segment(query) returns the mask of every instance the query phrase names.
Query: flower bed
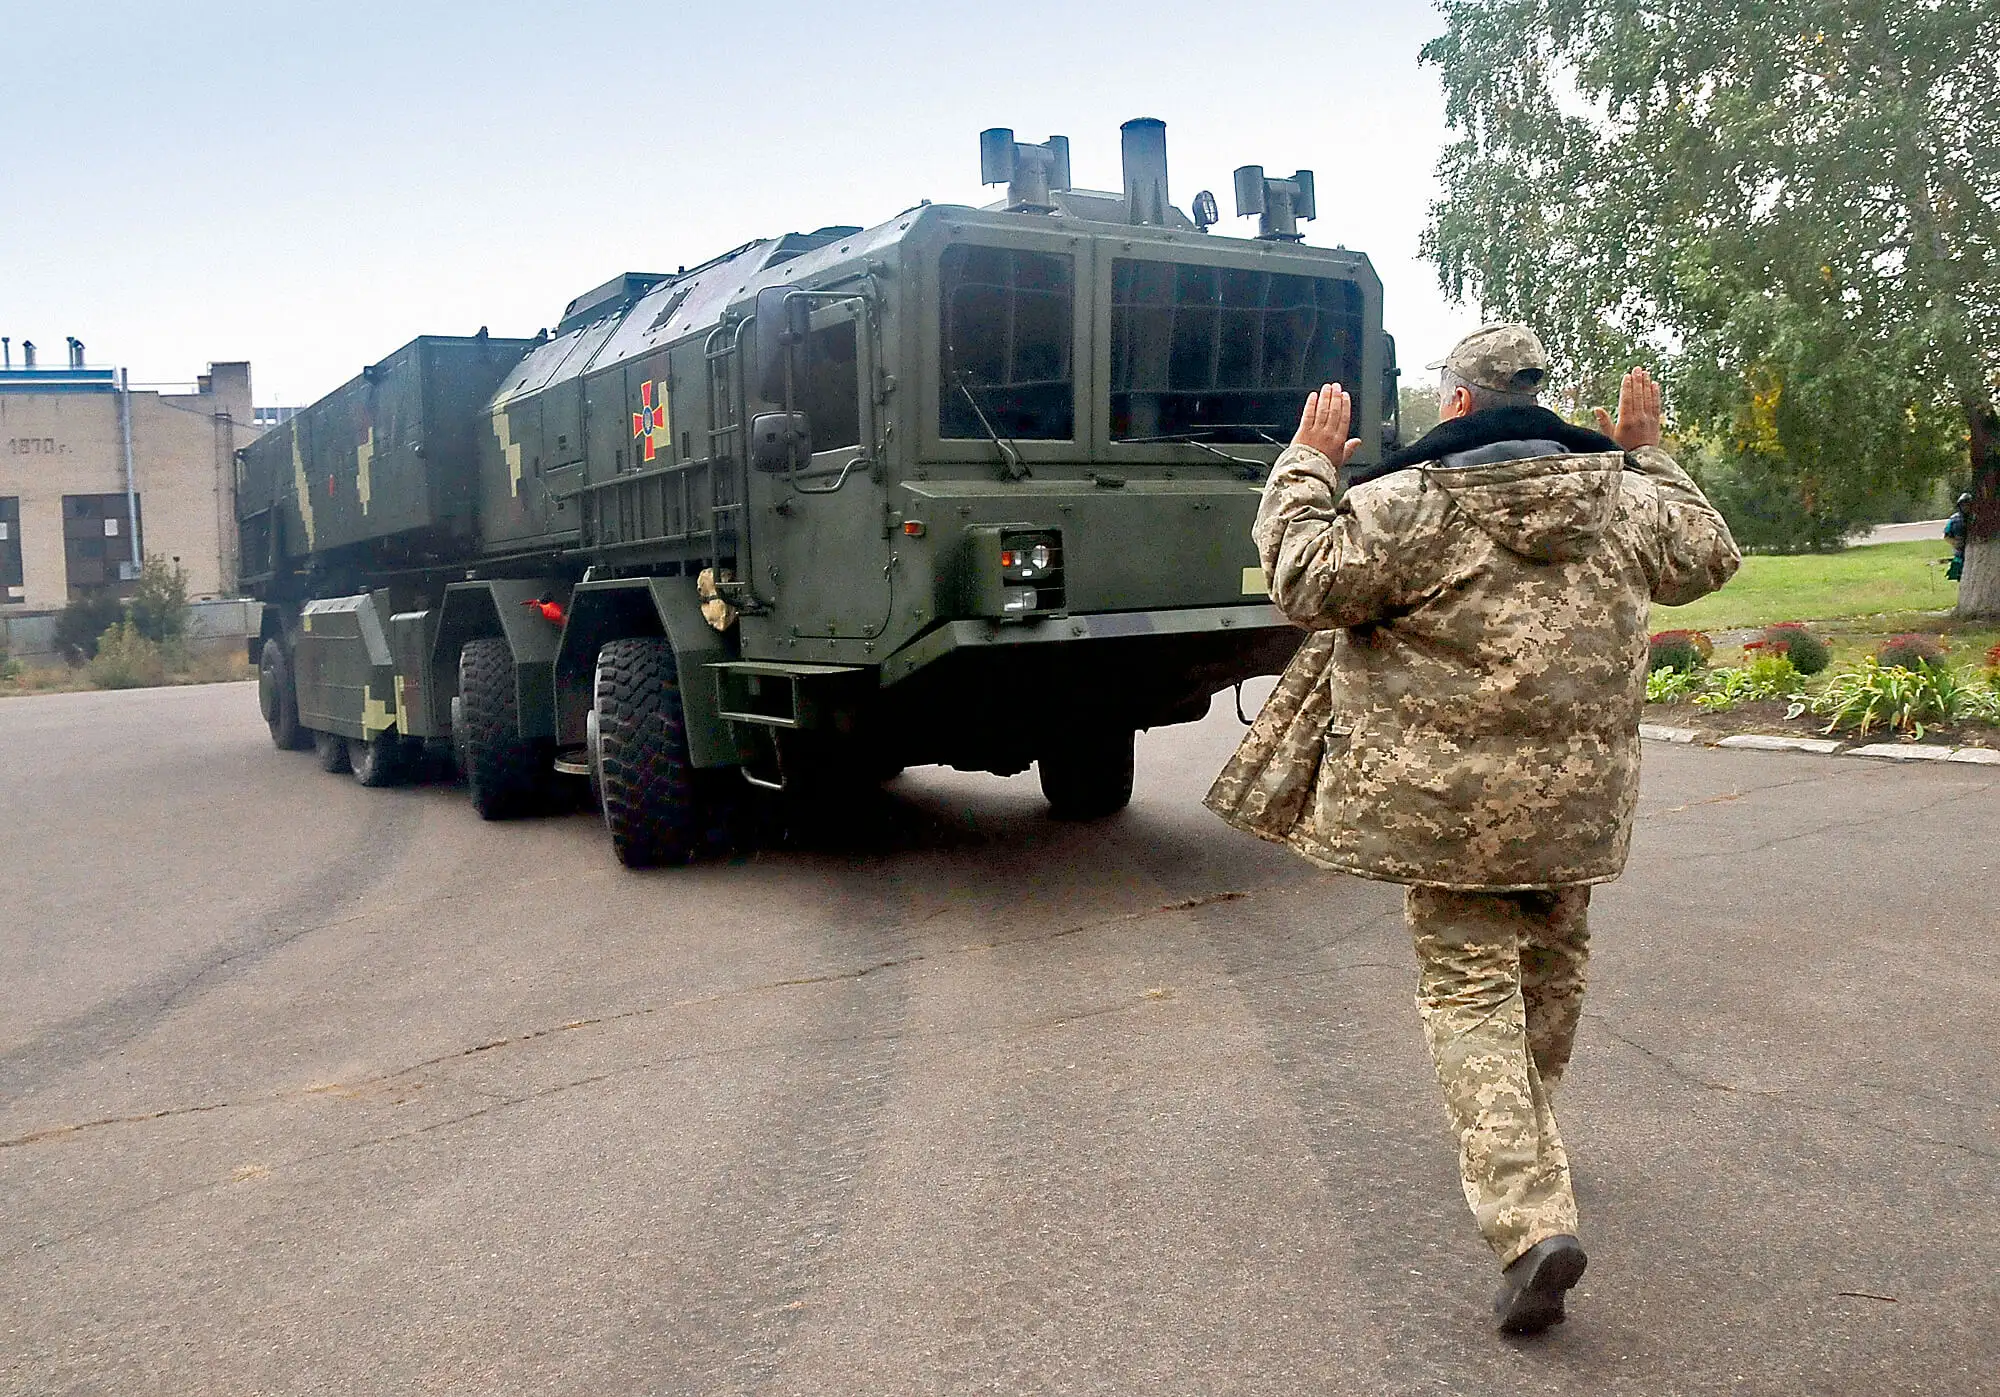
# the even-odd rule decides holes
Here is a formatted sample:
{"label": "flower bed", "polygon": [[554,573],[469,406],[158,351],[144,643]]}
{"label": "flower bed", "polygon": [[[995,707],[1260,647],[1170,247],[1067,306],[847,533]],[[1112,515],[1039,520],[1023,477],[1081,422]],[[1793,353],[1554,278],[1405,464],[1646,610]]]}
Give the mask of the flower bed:
{"label": "flower bed", "polygon": [[1887,637],[1871,653],[1830,672],[1807,674],[1791,660],[1794,649],[1808,660],[1824,659],[1809,647],[1819,639],[1797,623],[1774,626],[1741,646],[1740,658],[1708,668],[1679,668],[1665,662],[1648,674],[1647,694],[1653,720],[1688,725],[1713,735],[1749,732],[1832,735],[1862,740],[1896,737],[2000,748],[2000,645],[1981,657],[1984,663],[1954,664],[1949,638],[1908,632]]}

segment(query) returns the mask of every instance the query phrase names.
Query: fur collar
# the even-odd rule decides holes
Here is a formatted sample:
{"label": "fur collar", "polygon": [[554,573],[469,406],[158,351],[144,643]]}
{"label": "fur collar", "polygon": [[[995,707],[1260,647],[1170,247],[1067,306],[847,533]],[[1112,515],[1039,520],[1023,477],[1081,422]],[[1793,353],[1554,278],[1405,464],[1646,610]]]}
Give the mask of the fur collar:
{"label": "fur collar", "polygon": [[1357,467],[1349,478],[1349,488],[1409,467],[1431,463],[1452,455],[1501,442],[1528,439],[1553,440],[1574,453],[1623,452],[1616,442],[1596,431],[1576,426],[1540,405],[1488,409],[1439,424],[1415,442],[1398,449],[1376,465]]}

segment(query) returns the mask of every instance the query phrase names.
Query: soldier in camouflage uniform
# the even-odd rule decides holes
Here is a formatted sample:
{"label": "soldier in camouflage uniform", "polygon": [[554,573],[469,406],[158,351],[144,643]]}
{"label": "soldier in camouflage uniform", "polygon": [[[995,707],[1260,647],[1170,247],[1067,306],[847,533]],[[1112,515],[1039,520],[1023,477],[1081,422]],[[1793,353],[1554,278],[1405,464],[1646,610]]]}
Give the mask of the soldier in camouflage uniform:
{"label": "soldier in camouflage uniform", "polygon": [[1467,336],[1444,361],[1441,425],[1343,491],[1338,476],[1353,454],[1350,399],[1337,384],[1309,398],[1297,437],[1272,468],[1254,529],[1274,603],[1312,636],[1210,794],[1209,805],[1238,826],[1286,843],[1319,866],[1407,885],[1405,916],[1419,957],[1418,1006],[1459,1147],[1464,1195],[1504,1270],[1495,1308],[1505,1333],[1535,1332],[1563,1319],[1563,1298],[1586,1264],[1552,1095],[1569,1061],[1585,985],[1590,886],[1619,876],[1627,856],[1637,795],[1649,604],[1684,604],[1723,585],[1740,560],[1726,523],[1660,445],[1660,390],[1642,370],[1625,376],[1616,424],[1600,410],[1601,433],[1576,427],[1535,404],[1548,359],[1527,326],[1494,324]]}

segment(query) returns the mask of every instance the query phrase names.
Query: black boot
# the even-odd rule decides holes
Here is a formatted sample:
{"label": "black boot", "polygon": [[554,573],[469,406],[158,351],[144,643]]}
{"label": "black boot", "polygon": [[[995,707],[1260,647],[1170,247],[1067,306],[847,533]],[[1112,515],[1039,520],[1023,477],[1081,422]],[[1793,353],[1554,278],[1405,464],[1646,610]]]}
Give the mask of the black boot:
{"label": "black boot", "polygon": [[1515,1259],[1503,1270],[1503,1284],[1493,1304],[1502,1334],[1522,1335],[1539,1333],[1564,1320],[1564,1293],[1577,1284],[1586,1269],[1587,1257],[1577,1238],[1566,1234],[1545,1239]]}

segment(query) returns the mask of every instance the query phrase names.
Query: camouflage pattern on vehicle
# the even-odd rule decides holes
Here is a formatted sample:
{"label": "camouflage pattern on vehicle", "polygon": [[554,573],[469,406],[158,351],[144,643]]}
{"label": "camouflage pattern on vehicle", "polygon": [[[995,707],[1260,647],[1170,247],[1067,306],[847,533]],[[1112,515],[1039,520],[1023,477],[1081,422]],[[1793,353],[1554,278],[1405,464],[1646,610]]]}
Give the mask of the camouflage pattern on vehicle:
{"label": "camouflage pattern on vehicle", "polygon": [[[626,863],[678,862],[714,845],[714,812],[747,788],[831,787],[929,762],[1009,775],[1035,763],[1058,814],[1101,816],[1130,798],[1134,730],[1199,718],[1219,689],[1285,666],[1301,634],[1271,606],[1250,532],[1262,483],[1306,387],[1330,378],[1378,384],[1360,413],[1372,460],[1393,429],[1394,375],[1377,277],[1361,253],[1306,247],[1296,222],[1315,213],[1310,172],[1279,180],[1239,170],[1239,205],[1261,219],[1256,239],[1214,236],[1214,199],[1197,198],[1198,226],[1168,201],[1163,128],[1145,120],[1125,126],[1126,189],[1106,194],[1069,188],[1066,141],[1026,145],[999,129],[981,136],[982,176],[1009,192],[988,209],[922,204],[872,228],[837,226],[753,242],[674,274],[623,274],[573,301],[551,333],[418,339],[241,453],[239,499],[245,579],[268,606],[257,650],[264,710],[279,745],[343,743],[413,772],[425,754],[455,753],[482,815],[547,809],[561,776],[592,779]],[[640,751],[617,734],[664,734]]]}

